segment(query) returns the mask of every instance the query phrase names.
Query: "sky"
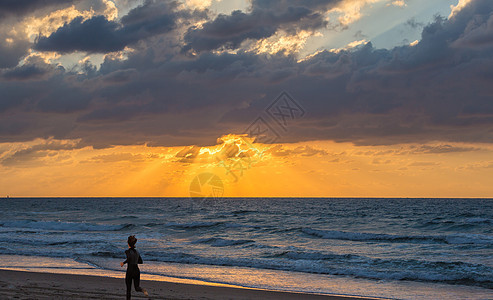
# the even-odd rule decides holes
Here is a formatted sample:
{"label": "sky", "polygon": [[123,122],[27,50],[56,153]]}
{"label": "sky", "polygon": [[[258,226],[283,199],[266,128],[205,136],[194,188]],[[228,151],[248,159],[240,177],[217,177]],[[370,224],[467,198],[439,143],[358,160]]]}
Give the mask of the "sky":
{"label": "sky", "polygon": [[277,197],[493,197],[493,2],[489,0],[183,0],[176,1],[98,0],[0,1],[0,196],[174,196]]}

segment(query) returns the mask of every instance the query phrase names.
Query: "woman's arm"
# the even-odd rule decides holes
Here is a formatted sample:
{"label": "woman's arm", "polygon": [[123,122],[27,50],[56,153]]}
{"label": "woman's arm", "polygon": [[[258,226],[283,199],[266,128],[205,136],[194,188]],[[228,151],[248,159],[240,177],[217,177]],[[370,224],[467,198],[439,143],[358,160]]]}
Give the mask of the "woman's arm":
{"label": "woman's arm", "polygon": [[138,264],[143,264],[143,261],[140,255],[139,253]]}
{"label": "woman's arm", "polygon": [[126,264],[128,260],[127,258],[125,261],[120,263],[121,267],[123,267],[125,263]]}
{"label": "woman's arm", "polygon": [[128,254],[126,250],[125,252],[127,259],[123,262],[120,263],[121,267],[124,267],[122,266],[128,262]]}

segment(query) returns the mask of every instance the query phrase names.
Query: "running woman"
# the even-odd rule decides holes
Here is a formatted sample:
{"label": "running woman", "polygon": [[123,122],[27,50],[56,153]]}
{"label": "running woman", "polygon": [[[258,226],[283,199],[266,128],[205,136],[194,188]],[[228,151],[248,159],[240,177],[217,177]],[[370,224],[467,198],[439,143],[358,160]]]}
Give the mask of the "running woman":
{"label": "running woman", "polygon": [[145,296],[148,296],[148,292],[144,288],[140,287],[140,271],[137,265],[144,263],[139,253],[135,248],[135,243],[136,245],[137,239],[133,236],[129,236],[127,241],[129,249],[125,250],[126,257],[127,259],[123,262],[120,263],[121,267],[126,263],[128,263],[125,279],[127,290],[126,295],[126,299],[129,300],[131,299],[131,291],[132,279],[134,282],[135,290],[139,292],[143,292]]}

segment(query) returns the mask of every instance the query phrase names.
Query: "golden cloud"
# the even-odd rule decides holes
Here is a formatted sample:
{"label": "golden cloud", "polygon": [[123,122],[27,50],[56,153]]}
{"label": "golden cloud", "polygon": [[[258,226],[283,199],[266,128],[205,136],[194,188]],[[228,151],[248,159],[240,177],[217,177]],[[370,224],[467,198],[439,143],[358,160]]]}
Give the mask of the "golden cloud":
{"label": "golden cloud", "polygon": [[89,19],[96,15],[104,15],[109,20],[115,20],[118,16],[118,9],[112,1],[106,0],[102,0],[105,6],[102,11],[94,11],[93,8],[88,10],[80,11],[73,5],[67,8],[57,10],[43,17],[36,17],[32,16],[25,19],[21,26],[24,27],[27,36],[32,42],[38,35],[48,36],[54,32],[65,24],[69,23],[77,17],[81,17],[85,20]]}

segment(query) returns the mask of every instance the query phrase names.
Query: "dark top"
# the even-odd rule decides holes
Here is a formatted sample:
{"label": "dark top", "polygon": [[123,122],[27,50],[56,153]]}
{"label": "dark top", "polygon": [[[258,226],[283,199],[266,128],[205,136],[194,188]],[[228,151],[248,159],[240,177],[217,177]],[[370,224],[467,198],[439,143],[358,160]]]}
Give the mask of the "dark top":
{"label": "dark top", "polygon": [[125,252],[127,258],[124,262],[124,264],[127,263],[130,265],[135,265],[144,263],[138,251],[134,248],[129,248],[131,249],[127,249]]}

